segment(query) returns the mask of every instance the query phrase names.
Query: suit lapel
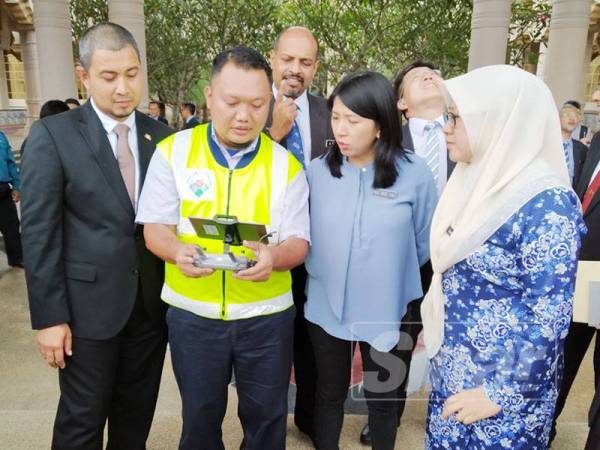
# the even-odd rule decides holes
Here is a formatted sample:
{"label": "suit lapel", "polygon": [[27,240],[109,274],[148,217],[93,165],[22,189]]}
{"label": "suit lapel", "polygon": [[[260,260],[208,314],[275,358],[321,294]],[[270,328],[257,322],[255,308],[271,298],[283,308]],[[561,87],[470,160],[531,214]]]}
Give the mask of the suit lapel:
{"label": "suit lapel", "polygon": [[265,128],[270,128],[272,124],[272,118],[275,100],[274,98],[271,98],[269,105],[269,112],[265,126]]}
{"label": "suit lapel", "polygon": [[126,211],[133,219],[134,215],[134,210],[132,205],[116,159],[105,131],[100,120],[91,105],[91,101],[87,101],[82,107],[82,112],[81,119],[79,123],[81,133],[95,157],[102,171],[105,178],[121,204]]}
{"label": "suit lapel", "polygon": [[591,180],[591,178],[600,158],[600,152],[596,152],[592,153],[591,148],[588,152],[586,160],[582,169],[581,173],[576,190],[576,192],[582,201],[584,195]]}
{"label": "suit lapel", "polygon": [[600,189],[594,196],[584,215],[584,217],[588,216],[593,210],[596,207],[600,204]]}
{"label": "suit lapel", "polygon": [[138,153],[140,173],[140,181],[139,179],[140,193],[144,182],[148,167],[156,145],[155,138],[152,133],[145,118],[142,113],[136,111],[136,123],[138,147]]}
{"label": "suit lapel", "polygon": [[410,150],[414,152],[415,151],[412,137],[408,123],[407,123],[402,126],[402,146],[406,149]]}
{"label": "suit lapel", "polygon": [[[595,138],[587,153],[587,157],[583,167],[576,191],[581,201],[583,201],[584,196],[592,179],[593,174],[597,165],[600,160],[600,148]],[[600,190],[594,196],[584,215],[584,217],[591,213],[594,208],[597,207],[600,202]]]}

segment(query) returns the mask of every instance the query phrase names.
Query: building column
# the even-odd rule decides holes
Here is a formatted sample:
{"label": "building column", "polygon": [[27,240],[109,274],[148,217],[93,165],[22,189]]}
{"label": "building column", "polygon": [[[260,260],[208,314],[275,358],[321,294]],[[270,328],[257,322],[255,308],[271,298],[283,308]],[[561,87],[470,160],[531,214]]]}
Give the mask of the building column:
{"label": "building column", "polygon": [[139,109],[147,113],[148,106],[148,83],[146,53],[145,25],[144,8],[143,0],[108,0],[108,15],[109,21],[119,24],[131,32],[137,42],[140,52],[142,67],[143,85],[142,96]]}
{"label": "building column", "polygon": [[474,0],[471,27],[471,40],[469,52],[469,58],[468,71],[484,66],[499,64],[506,64],[506,59],[508,32],[511,15],[511,0]]}
{"label": "building column", "polygon": [[2,57],[0,61],[0,109],[8,109],[9,107],[8,85],[8,81],[6,73],[6,66],[4,58],[3,49],[0,49],[0,56]]}
{"label": "building column", "polygon": [[591,63],[592,62],[593,48],[594,37],[595,37],[598,27],[596,24],[594,27],[590,27],[587,34],[587,38],[585,50],[584,55],[582,71],[583,75],[581,82],[580,91],[580,95],[576,99],[581,102],[584,103],[587,97],[588,86],[589,86],[592,80]]}
{"label": "building column", "polygon": [[10,49],[11,39],[11,30],[10,25],[8,22],[8,16],[3,6],[0,1],[0,109],[9,109],[8,80],[6,72],[6,67],[4,55],[4,51]]}
{"label": "building column", "polygon": [[[39,116],[39,112],[42,104],[41,99],[40,74],[36,41],[36,35],[34,31],[20,32],[21,50],[24,73],[26,100],[28,115],[27,126],[29,127]],[[59,99],[63,100],[67,97]]]}
{"label": "building column", "polygon": [[545,81],[549,86],[558,105],[569,99],[580,99],[582,94],[582,85],[589,67],[585,72],[574,69],[584,67],[591,9],[591,0],[554,0],[551,18],[547,53],[544,74]]}
{"label": "building column", "polygon": [[40,77],[40,97],[42,102],[52,99],[58,99],[63,100],[69,97],[76,97],[75,68],[73,54],[73,41],[72,37],[69,7],[69,0],[33,0],[34,12],[34,19],[39,67],[45,72]]}

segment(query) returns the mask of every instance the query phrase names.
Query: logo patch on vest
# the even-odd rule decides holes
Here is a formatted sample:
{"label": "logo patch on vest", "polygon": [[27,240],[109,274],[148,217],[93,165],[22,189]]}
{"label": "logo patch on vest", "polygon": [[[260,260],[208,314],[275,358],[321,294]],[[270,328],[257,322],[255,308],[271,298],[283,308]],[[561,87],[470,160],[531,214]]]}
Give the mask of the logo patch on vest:
{"label": "logo patch on vest", "polygon": [[215,193],[215,176],[213,172],[209,170],[192,169],[188,169],[188,172],[186,180],[187,194],[187,200],[198,201],[196,200],[214,201]]}

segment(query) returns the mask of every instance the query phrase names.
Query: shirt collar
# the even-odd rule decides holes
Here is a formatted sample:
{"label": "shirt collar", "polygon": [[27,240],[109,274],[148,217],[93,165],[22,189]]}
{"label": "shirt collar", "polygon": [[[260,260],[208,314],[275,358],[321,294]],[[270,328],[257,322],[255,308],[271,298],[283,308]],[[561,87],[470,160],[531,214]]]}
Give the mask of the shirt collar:
{"label": "shirt collar", "polygon": [[[293,100],[296,104],[301,113],[308,112],[309,109],[308,98],[307,90],[303,90],[305,91],[298,97]],[[272,91],[275,99],[276,99],[278,95],[278,91],[274,83],[273,83],[272,87]]]}
{"label": "shirt collar", "polygon": [[96,105],[92,96],[90,99],[92,107],[98,116],[104,128],[108,134],[112,133],[115,126],[122,123],[129,127],[130,132],[135,130],[135,109],[124,121],[120,122],[107,115],[100,110]]}
{"label": "shirt collar", "polygon": [[[256,145],[258,141],[259,137],[257,136],[249,145],[239,150],[235,153],[234,157],[240,157],[255,150],[256,150]],[[229,153],[229,149],[223,145],[219,140],[214,129],[211,122],[210,130],[211,136],[213,140],[221,150],[220,151]]]}
{"label": "shirt collar", "polygon": [[[411,134],[422,136],[424,135],[426,125],[432,121],[419,118],[409,118],[409,127]],[[441,115],[433,121],[436,122],[443,128],[444,124],[443,115]]]}
{"label": "shirt collar", "polygon": [[190,116],[186,119],[186,123],[189,123],[192,119],[194,116]]}

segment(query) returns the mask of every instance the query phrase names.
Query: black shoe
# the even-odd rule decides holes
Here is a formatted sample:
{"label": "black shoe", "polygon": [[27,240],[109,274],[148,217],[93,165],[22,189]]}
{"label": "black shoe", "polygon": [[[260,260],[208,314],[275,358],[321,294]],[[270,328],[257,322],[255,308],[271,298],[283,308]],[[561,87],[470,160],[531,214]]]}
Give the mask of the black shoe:
{"label": "black shoe", "polygon": [[372,444],[372,440],[370,430],[368,423],[363,427],[363,428],[360,434],[360,443],[366,446],[371,446]]}
{"label": "black shoe", "polygon": [[296,425],[300,432],[308,436],[313,444],[314,448],[317,448],[316,440],[316,436],[313,430],[307,428],[299,425],[296,422]]}
{"label": "black shoe", "polygon": [[24,266],[22,262],[18,262],[16,263],[10,263],[9,265],[10,267],[24,269]]}

